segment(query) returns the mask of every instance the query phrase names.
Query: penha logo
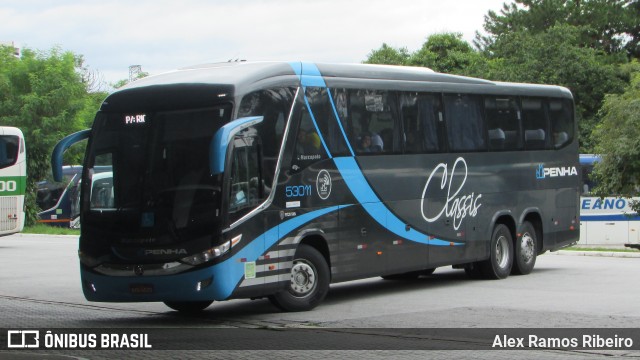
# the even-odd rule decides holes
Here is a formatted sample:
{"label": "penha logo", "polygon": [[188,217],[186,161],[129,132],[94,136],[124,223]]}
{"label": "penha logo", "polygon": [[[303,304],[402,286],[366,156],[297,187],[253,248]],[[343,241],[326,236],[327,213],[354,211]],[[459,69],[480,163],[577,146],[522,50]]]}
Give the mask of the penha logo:
{"label": "penha logo", "polygon": [[576,167],[554,167],[546,168],[543,164],[539,164],[536,170],[536,178],[540,180],[541,179],[557,177],[577,176],[578,174]]}
{"label": "penha logo", "polygon": [[322,200],[326,200],[330,196],[331,192],[332,184],[331,176],[327,170],[321,170],[318,175],[316,183],[317,191],[318,195]]}

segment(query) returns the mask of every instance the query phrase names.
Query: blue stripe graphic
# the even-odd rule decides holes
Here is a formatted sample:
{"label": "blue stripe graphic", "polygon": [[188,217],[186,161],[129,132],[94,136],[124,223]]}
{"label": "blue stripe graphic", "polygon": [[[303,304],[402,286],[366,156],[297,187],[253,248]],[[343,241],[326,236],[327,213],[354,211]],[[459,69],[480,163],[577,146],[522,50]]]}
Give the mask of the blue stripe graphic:
{"label": "blue stripe graphic", "polygon": [[613,215],[580,215],[580,220],[583,221],[628,221],[640,221],[640,217],[636,214],[625,215],[623,214],[617,214]]}
{"label": "blue stripe graphic", "polygon": [[[346,206],[334,206],[300,215],[268,230],[251,241],[234,256],[214,266],[170,276],[150,276],[142,278],[133,276],[107,276],[81,269],[81,274],[83,281],[93,284],[97,290],[92,292],[84,289],[87,299],[94,301],[162,301],[169,300],[182,301],[186,298],[193,301],[200,300],[225,300],[229,298],[236,287],[243,279],[245,263],[257,261],[259,257],[263,255],[265,250],[271,247],[287,234],[311,221]],[[147,284],[152,284],[154,289],[153,293],[145,294],[132,294],[130,290],[131,281],[141,281]],[[215,285],[197,291],[195,283],[212,277]]]}
{"label": "blue stripe graphic", "polygon": [[[408,240],[424,244],[440,246],[451,246],[451,242],[439,239],[430,239],[430,236],[422,233],[412,228],[408,231],[405,229],[407,224],[394,215],[380,200],[371,188],[353,157],[335,157],[334,161],[345,182],[358,201],[372,218],[381,225],[396,235]],[[463,243],[452,243],[455,245],[463,245]]]}
{"label": "blue stripe graphic", "polygon": [[[406,223],[397,217],[385,206],[372,189],[355,160],[353,150],[342,125],[330,92],[327,88],[329,97],[334,114],[345,140],[353,157],[339,157],[333,159],[348,188],[371,217],[382,226],[397,235],[408,240],[425,244],[439,246],[464,245],[464,243],[458,243],[437,239],[432,239],[427,235],[413,229],[406,231]],[[303,62],[293,62],[289,64],[301,81],[303,88],[308,86],[327,87],[325,83],[319,70],[315,64]],[[331,159],[332,156],[317,125],[317,123],[305,94],[305,102],[322,143]]]}
{"label": "blue stripe graphic", "polygon": [[224,283],[217,282],[220,291],[220,295],[224,298],[228,298],[236,287],[244,277],[244,262],[240,261],[245,258],[247,262],[257,261],[259,257],[263,255],[266,249],[268,249],[287,234],[313,220],[327,214],[335,211],[344,206],[333,206],[303,214],[282,223],[270,229],[256,238],[251,240],[246,246],[235,255],[224,262],[213,267],[214,275],[214,279],[225,279]]}
{"label": "blue stripe graphic", "polygon": [[345,131],[343,127],[335,105],[332,96],[331,92],[329,88],[327,88],[327,91],[329,99],[335,118],[337,121],[340,129],[348,147],[350,152],[351,156],[355,155],[347,136]]}
{"label": "blue stripe graphic", "polygon": [[[321,132],[318,126],[314,115],[307,98],[305,93],[304,95],[304,99],[305,103],[310,115],[315,128],[319,138],[320,138],[322,144],[329,158],[332,158],[332,155],[325,142]],[[303,91],[305,90],[304,88]]]}

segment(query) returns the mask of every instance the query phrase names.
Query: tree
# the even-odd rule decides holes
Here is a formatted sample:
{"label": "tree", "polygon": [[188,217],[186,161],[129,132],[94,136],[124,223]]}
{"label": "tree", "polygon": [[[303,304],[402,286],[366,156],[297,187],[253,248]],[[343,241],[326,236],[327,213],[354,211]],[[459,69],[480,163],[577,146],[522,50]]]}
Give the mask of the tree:
{"label": "tree", "polygon": [[[9,47],[0,47],[0,123],[21,128],[25,136],[28,151],[27,210],[27,225],[32,224],[35,220],[38,209],[35,203],[36,182],[46,178],[50,172],[50,154],[57,141],[68,134],[88,127],[101,101],[107,95],[103,93],[89,93],[83,66],[82,57],[54,48],[47,52],[39,52],[29,49],[23,49],[21,58],[16,58]],[[82,156],[81,148],[67,158],[71,163],[78,163]]]}
{"label": "tree", "polygon": [[462,75],[469,75],[477,66],[485,61],[483,56],[477,51],[473,49],[471,45],[462,39],[462,34],[458,33],[441,33],[429,36],[420,49],[412,53],[409,52],[406,47],[398,48],[394,48],[383,43],[380,49],[372,51],[364,62],[371,64],[380,64],[413,66],[426,67],[438,72]]}
{"label": "tree", "polygon": [[405,48],[400,48],[396,49],[390,46],[385,43],[384,42],[380,48],[381,49],[373,50],[367,55],[367,59],[363,63],[372,64],[401,65],[407,65],[407,62],[410,56],[408,50]]}
{"label": "tree", "polygon": [[483,57],[480,53],[473,49],[471,45],[462,39],[462,33],[443,33],[432,35],[428,37],[422,48],[411,55],[408,61],[409,65],[428,67],[438,72],[463,75],[468,75],[472,68],[485,61]]}
{"label": "tree", "polygon": [[574,26],[580,30],[579,39],[579,46],[592,48],[604,51],[609,54],[616,54],[623,53],[631,57],[639,58],[640,50],[638,46],[640,39],[640,0],[516,0],[512,3],[505,3],[499,14],[494,11],[489,11],[485,18],[484,29],[489,36],[476,35],[476,46],[484,50],[491,50],[491,45],[498,41],[502,35],[517,32],[540,33],[559,24]]}
{"label": "tree", "polygon": [[[640,194],[640,64],[636,62],[632,64],[632,79],[630,84],[622,94],[608,95],[605,100],[601,111],[602,121],[594,130],[594,138],[597,139],[596,152],[602,155],[602,161],[596,164],[594,168],[594,175],[598,185],[594,191],[597,196],[605,196],[614,194],[629,198]],[[632,203],[633,210],[640,213],[640,203]]]}

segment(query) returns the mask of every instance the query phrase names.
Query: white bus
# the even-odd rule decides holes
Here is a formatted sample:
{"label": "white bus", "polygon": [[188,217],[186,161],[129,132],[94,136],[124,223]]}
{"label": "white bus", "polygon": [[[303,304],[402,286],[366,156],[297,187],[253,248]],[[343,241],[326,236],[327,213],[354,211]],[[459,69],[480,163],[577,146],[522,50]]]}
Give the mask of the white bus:
{"label": "white bus", "polygon": [[580,154],[580,161],[582,168],[582,193],[580,201],[580,240],[578,245],[583,245],[609,247],[616,247],[626,245],[633,247],[640,246],[640,216],[631,209],[631,201],[640,201],[640,196],[631,199],[613,196],[602,198],[594,196],[591,192],[596,184],[590,177],[594,164],[600,160],[599,156],[588,154]]}
{"label": "white bus", "polygon": [[20,129],[12,127],[0,127],[0,236],[19,232],[23,229],[25,216],[24,207],[24,200],[26,189],[26,153],[24,137]]}

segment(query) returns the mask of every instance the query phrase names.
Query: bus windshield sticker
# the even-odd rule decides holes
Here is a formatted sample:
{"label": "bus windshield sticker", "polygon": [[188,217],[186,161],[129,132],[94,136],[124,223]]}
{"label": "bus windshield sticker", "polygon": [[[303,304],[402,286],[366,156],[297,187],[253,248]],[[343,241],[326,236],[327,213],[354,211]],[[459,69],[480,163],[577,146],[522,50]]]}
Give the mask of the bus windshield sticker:
{"label": "bus windshield sticker", "polygon": [[372,112],[383,112],[384,110],[383,96],[378,94],[368,94],[366,95],[365,96],[365,106],[367,111]]}
{"label": "bus windshield sticker", "polygon": [[301,206],[301,202],[299,201],[288,201],[290,202],[286,202],[286,207],[287,209],[292,208],[299,208]]}
{"label": "bus windshield sticker", "polygon": [[[430,175],[423,190],[421,208],[423,218],[431,224],[441,218],[443,214],[447,217],[453,219],[453,226],[455,230],[459,229],[463,220],[468,216],[475,217],[479,209],[482,205],[479,201],[483,194],[476,195],[473,193],[466,195],[458,196],[465,184],[468,174],[468,170],[466,162],[463,157],[458,157],[455,162],[449,174],[447,163],[441,163],[437,165]],[[439,174],[442,178],[439,188],[435,185],[435,192],[438,198],[443,198],[446,190],[446,201],[444,207],[434,216],[430,216],[426,214],[426,197],[429,195],[433,196],[434,191],[430,187],[432,179]],[[464,171],[463,178],[454,187],[454,176],[457,171]]]}
{"label": "bus windshield sticker", "polygon": [[245,279],[251,279],[256,278],[256,262],[246,262],[245,261],[244,266]]}
{"label": "bus windshield sticker", "polygon": [[326,200],[330,196],[331,192],[332,182],[330,174],[327,170],[321,170],[318,174],[316,186],[317,186],[317,192],[319,196],[322,200]]}

